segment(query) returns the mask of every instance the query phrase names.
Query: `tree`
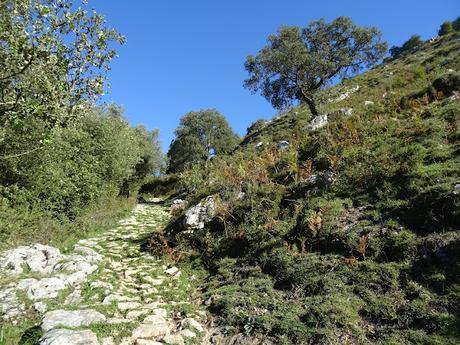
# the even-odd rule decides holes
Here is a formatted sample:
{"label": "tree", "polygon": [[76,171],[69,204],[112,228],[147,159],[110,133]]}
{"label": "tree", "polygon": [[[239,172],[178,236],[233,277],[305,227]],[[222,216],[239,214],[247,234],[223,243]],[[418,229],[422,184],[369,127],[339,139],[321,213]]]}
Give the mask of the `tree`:
{"label": "tree", "polygon": [[175,131],[176,138],[172,141],[170,148],[167,154],[169,161],[168,171],[173,173],[182,171],[195,164],[204,163],[213,156],[228,153],[235,147],[238,141],[238,136],[234,133],[223,115],[214,109],[208,109],[195,112],[190,112],[181,118],[179,127]]}
{"label": "tree", "polygon": [[443,36],[448,34],[454,31],[452,22],[446,21],[442,23],[438,32],[439,37],[440,36]]}
{"label": "tree", "polygon": [[247,132],[246,134],[247,136],[251,134],[259,131],[266,126],[267,122],[267,121],[263,119],[259,119],[254,122],[247,128]]}
{"label": "tree", "polygon": [[[124,38],[116,31],[106,26],[104,18],[96,12],[85,9],[86,0],[5,0],[0,2],[0,126],[3,132],[9,131],[12,137],[22,138],[26,147],[42,148],[50,129],[55,126],[67,125],[83,113],[82,108],[90,108],[90,103],[103,93],[107,73],[110,68],[110,63],[116,55],[112,42],[124,43]],[[23,151],[22,145],[11,145],[0,140],[0,159],[25,154],[30,150]],[[29,135],[32,131],[30,127],[33,121],[41,135],[37,136]]]}
{"label": "tree", "polygon": [[423,41],[419,35],[412,35],[401,47],[393,46],[389,51],[391,56],[395,59],[405,54],[413,51],[418,49],[423,45]]}
{"label": "tree", "polygon": [[353,24],[350,18],[340,17],[327,24],[323,19],[311,22],[306,28],[284,26],[280,27],[277,33],[268,37],[268,44],[258,52],[256,56],[248,56],[244,66],[249,74],[249,78],[245,80],[245,87],[255,93],[259,91],[275,108],[280,109],[290,105],[296,100],[307,104],[314,116],[318,115],[315,99],[315,93],[337,77],[344,77],[358,72],[364,68],[369,68],[379,61],[387,51],[387,44],[381,41],[381,33],[374,27],[359,27]]}
{"label": "tree", "polygon": [[452,22],[452,26],[455,31],[460,31],[460,17],[458,17]]}

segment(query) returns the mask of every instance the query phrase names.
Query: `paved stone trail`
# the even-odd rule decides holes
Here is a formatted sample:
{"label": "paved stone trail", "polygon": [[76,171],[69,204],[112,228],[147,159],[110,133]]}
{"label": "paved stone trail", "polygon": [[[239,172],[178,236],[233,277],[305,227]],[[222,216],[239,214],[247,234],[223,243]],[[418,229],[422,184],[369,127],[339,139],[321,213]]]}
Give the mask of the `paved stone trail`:
{"label": "paved stone trail", "polygon": [[43,334],[38,343],[42,345],[90,345],[135,344],[142,345],[199,343],[205,331],[202,326],[206,314],[196,309],[191,300],[191,278],[174,267],[166,267],[165,262],[140,250],[140,244],[147,235],[163,227],[169,217],[166,208],[156,204],[147,205],[141,204],[136,207],[130,217],[119,222],[119,226],[96,237],[79,241],[71,253],[62,254],[56,248],[38,245],[16,248],[0,255],[0,275],[7,284],[0,287],[0,317],[14,324],[32,310],[40,315]]}

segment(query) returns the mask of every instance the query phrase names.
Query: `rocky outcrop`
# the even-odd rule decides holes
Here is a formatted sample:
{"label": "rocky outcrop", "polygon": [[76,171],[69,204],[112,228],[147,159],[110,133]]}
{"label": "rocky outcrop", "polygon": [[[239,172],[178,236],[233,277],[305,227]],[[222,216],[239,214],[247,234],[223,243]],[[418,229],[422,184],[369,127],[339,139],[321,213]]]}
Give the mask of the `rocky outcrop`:
{"label": "rocky outcrop", "polygon": [[346,91],[335,98],[330,98],[327,100],[329,103],[338,102],[346,99],[350,97],[353,93],[357,92],[360,88],[359,84],[358,86],[357,84],[356,86],[346,90]]}
{"label": "rocky outcrop", "polygon": [[307,129],[312,130],[316,130],[321,128],[327,125],[328,123],[328,114],[323,114],[325,115],[319,115],[312,119],[308,125],[307,124]]}
{"label": "rocky outcrop", "polygon": [[53,247],[39,244],[36,244],[32,246],[22,246],[12,250],[6,251],[0,258],[0,269],[5,272],[13,274],[19,274],[27,271],[46,274],[53,271],[55,266],[63,257],[59,250]]}
{"label": "rocky outcrop", "polygon": [[284,150],[288,148],[289,146],[289,142],[285,140],[280,141],[277,145],[277,148],[281,150]]}
{"label": "rocky outcrop", "polygon": [[43,278],[27,278],[19,279],[11,285],[9,289],[0,291],[0,296],[5,297],[0,299],[0,318],[5,320],[20,316],[25,310],[23,304],[19,303],[16,297],[16,291],[23,291],[30,300],[34,301],[38,300],[56,298],[62,290],[71,287],[76,287],[85,281],[86,277],[97,269],[97,264],[101,258],[97,252],[87,247],[80,245],[75,245],[75,252],[81,254],[71,254],[67,255],[63,254],[56,248],[49,246],[40,244],[36,244],[31,246],[22,246],[5,252],[0,258],[0,265],[2,272],[8,276],[12,277],[28,273],[35,273],[44,276]]}
{"label": "rocky outcrop", "polygon": [[206,226],[204,225],[209,222],[215,215],[216,209],[216,205],[215,196],[209,196],[202,200],[196,205],[190,208],[185,212],[184,225],[188,231],[193,232],[193,230],[202,229]]}
{"label": "rocky outcrop", "polygon": [[344,118],[351,116],[353,113],[353,108],[340,108],[339,110],[326,114],[317,116],[311,120],[307,127],[308,130],[316,130],[321,128],[325,126],[329,123],[329,120],[339,118],[341,117]]}

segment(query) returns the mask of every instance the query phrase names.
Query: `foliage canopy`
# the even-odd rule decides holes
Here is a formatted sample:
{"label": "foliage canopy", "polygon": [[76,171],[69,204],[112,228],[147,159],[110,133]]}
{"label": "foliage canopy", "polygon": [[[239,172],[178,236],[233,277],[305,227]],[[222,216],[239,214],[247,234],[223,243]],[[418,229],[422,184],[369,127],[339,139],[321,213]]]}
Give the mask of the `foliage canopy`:
{"label": "foliage canopy", "polygon": [[268,37],[268,44],[254,56],[248,56],[244,66],[249,74],[249,78],[245,80],[245,87],[254,92],[260,91],[263,96],[277,109],[281,109],[292,104],[295,100],[308,104],[313,115],[317,116],[315,93],[335,78],[344,77],[358,72],[364,68],[369,68],[379,61],[387,51],[387,45],[381,39],[381,32],[376,27],[357,27],[348,17],[339,17],[330,23],[320,20],[311,22],[306,28],[287,26],[280,27],[277,33]]}
{"label": "foliage canopy", "polygon": [[201,163],[205,162],[215,155],[220,155],[230,152],[236,145],[238,141],[238,137],[233,131],[226,120],[224,116],[214,109],[208,109],[195,112],[189,112],[181,118],[179,127],[175,131],[176,138],[173,141],[167,154],[169,161],[168,172],[179,172],[195,164]]}

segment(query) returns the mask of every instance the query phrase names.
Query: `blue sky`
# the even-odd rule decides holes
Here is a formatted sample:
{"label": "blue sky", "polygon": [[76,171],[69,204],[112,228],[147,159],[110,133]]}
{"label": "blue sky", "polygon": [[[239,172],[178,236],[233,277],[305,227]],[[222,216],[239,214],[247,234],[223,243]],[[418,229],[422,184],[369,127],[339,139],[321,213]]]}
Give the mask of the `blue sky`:
{"label": "blue sky", "polygon": [[127,44],[119,48],[119,57],[113,64],[109,79],[111,86],[103,101],[120,103],[125,109],[131,125],[143,124],[149,129],[160,128],[163,147],[166,152],[181,117],[189,111],[215,107],[224,114],[235,131],[242,136],[253,121],[260,118],[270,118],[277,113],[266,100],[259,95],[253,95],[241,85],[247,76],[243,66],[246,56],[257,52],[265,44],[267,35],[275,32],[280,25],[290,25],[305,26],[312,20],[323,18],[329,21],[341,15],[350,16],[357,25],[376,26],[382,31],[384,39],[391,45],[400,45],[413,34],[420,34],[425,40],[435,35],[442,21],[455,19],[460,13],[460,0],[352,0],[324,0],[318,1],[296,0],[140,0],[123,1],[91,0],[90,5],[106,16],[108,22],[127,37]]}

